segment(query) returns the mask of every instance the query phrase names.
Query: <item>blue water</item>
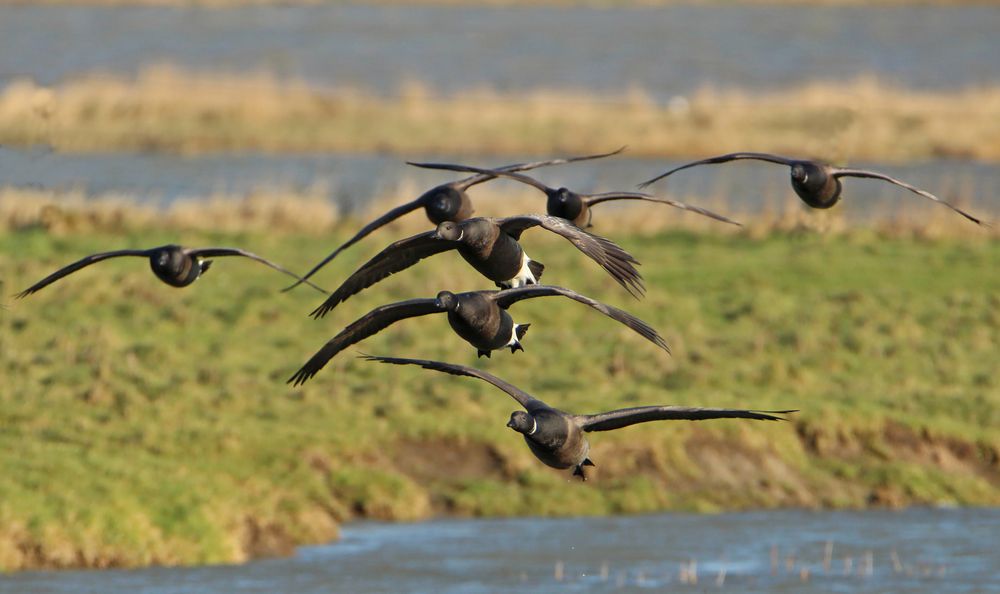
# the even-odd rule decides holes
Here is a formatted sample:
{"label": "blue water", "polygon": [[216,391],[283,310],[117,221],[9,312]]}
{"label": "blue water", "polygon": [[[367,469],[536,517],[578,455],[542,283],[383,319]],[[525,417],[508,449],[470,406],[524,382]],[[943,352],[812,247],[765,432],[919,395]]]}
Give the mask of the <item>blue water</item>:
{"label": "blue water", "polygon": [[248,7],[222,10],[197,8],[0,6],[0,88],[16,77],[29,77],[48,85],[92,70],[131,75],[154,63],[169,62],[197,71],[263,71],[321,86],[356,86],[392,93],[402,81],[418,80],[444,92],[484,85],[507,92],[545,88],[616,92],[635,84],[661,99],[686,94],[703,85],[756,89],[795,85],[815,79],[850,79],[867,72],[911,88],[945,88],[1000,82],[1000,6],[935,7],[673,6],[650,8],[372,6],[325,3],[318,6]]}
{"label": "blue water", "polygon": [[[178,199],[220,195],[238,197],[271,189],[323,194],[349,212],[376,198],[394,198],[401,202],[416,198],[415,193],[456,177],[451,173],[422,170],[405,165],[404,158],[375,155],[324,154],[302,155],[220,154],[195,157],[143,154],[65,154],[0,148],[0,179],[5,185],[77,191],[92,196],[116,194],[155,204],[167,204]],[[754,213],[766,206],[797,205],[791,191],[786,167],[746,161],[719,166],[706,166],[684,171],[649,189],[654,192],[725,207],[729,213]],[[1000,165],[951,159],[905,164],[851,163],[856,166],[876,169],[926,189],[946,199],[962,198],[967,206],[984,216],[1000,214],[1000,198],[993,189],[1000,187]],[[678,161],[648,158],[633,158],[626,155],[598,161],[540,169],[532,174],[549,184],[584,191],[632,190],[637,183],[676,165]],[[883,182],[857,179],[846,181],[842,211],[847,218],[891,217],[902,210],[915,219],[938,214],[942,207]],[[474,160],[469,164],[492,166],[549,157],[545,154]],[[536,191],[509,180],[489,182],[506,191],[531,194]],[[464,160],[455,155],[435,155],[434,160]],[[482,211],[500,217],[511,213]],[[428,155],[415,155],[411,158],[426,159]]]}
{"label": "blue water", "polygon": [[[889,593],[896,592],[937,594],[1000,592],[1000,555],[996,548],[1000,525],[1000,509],[939,509],[917,508],[903,511],[821,512],[786,510],[710,515],[672,514],[624,517],[550,519],[442,520],[411,524],[359,523],[345,526],[340,542],[302,548],[292,558],[263,560],[240,566],[17,573],[0,578],[0,593],[75,594],[269,593],[300,594],[339,592],[356,594],[409,592],[462,593],[526,592],[609,592],[680,591]],[[691,569],[687,582],[682,581],[682,566]],[[828,569],[823,568],[828,546],[830,553]]]}

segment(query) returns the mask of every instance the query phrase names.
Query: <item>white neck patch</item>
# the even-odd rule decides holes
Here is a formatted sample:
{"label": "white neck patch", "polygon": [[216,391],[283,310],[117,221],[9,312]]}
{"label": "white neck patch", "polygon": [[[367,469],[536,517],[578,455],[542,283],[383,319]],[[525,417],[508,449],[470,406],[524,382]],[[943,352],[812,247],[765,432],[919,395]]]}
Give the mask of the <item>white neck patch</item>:
{"label": "white neck patch", "polygon": [[537,430],[537,420],[532,417],[533,423],[532,429],[528,433],[528,435],[533,435]]}

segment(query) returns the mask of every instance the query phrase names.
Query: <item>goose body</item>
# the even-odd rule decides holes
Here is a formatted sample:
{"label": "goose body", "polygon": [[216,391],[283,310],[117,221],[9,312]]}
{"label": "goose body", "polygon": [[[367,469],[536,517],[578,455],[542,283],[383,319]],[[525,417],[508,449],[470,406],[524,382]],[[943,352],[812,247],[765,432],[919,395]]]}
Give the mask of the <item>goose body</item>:
{"label": "goose body", "polygon": [[[396,207],[370,223],[357,232],[354,236],[323,259],[304,275],[303,279],[308,279],[343,251],[379,228],[408,213],[422,207],[428,219],[436,225],[446,222],[459,222],[472,217],[475,210],[466,190],[474,186],[493,179],[495,175],[485,174],[478,174],[470,177],[436,186],[425,192],[415,200]],[[613,152],[516,164],[499,167],[498,171],[524,171],[542,167],[602,158],[620,153],[624,147]],[[295,283],[284,290],[289,290],[301,283]]]}
{"label": "goose body", "polygon": [[928,192],[900,180],[875,171],[851,168],[841,168],[814,160],[798,159],[768,153],[740,152],[726,154],[699,160],[676,167],[640,184],[639,189],[644,188],[679,171],[701,165],[725,163],[738,160],[758,160],[788,166],[790,170],[790,181],[793,189],[798,197],[811,208],[822,209],[829,209],[838,203],[842,196],[841,178],[848,177],[876,179],[896,185],[924,198],[943,205],[976,224],[983,225],[983,221],[960,208]]}
{"label": "goose body", "polygon": [[477,291],[461,293],[442,291],[434,299],[412,299],[378,307],[349,325],[320,348],[287,382],[297,385],[302,384],[317,374],[333,357],[346,348],[404,319],[445,312],[452,330],[477,349],[477,355],[489,357],[492,351],[507,348],[513,352],[524,350],[520,342],[528,328],[529,324],[516,324],[508,311],[509,307],[521,300],[549,296],[562,296],[584,304],[623,324],[669,353],[669,349],[663,338],[648,324],[624,311],[607,305],[566,288],[541,285],[533,285],[499,291]]}
{"label": "goose body", "polygon": [[674,200],[636,192],[610,192],[595,194],[584,194],[573,191],[565,187],[551,187],[529,176],[512,171],[494,170],[456,164],[407,162],[408,164],[422,168],[467,172],[512,179],[536,188],[546,195],[547,214],[567,220],[582,228],[590,227],[592,222],[591,208],[595,205],[603,202],[615,200],[638,200],[663,204],[690,211],[724,222],[736,225],[741,224],[724,216],[705,209]]}
{"label": "goose body", "polygon": [[[179,245],[172,244],[148,249],[129,249],[98,253],[87,256],[54,272],[17,295],[20,299],[40,290],[64,277],[93,264],[112,258],[130,256],[148,258],[152,271],[158,279],[171,286],[181,288],[191,285],[207,271],[213,262],[206,258],[233,256],[239,256],[251,259],[294,278],[299,279],[297,275],[274,263],[250,252],[236,248],[209,247],[205,248],[185,248]],[[307,283],[316,290],[325,293],[327,292],[311,283]]]}
{"label": "goose body", "polygon": [[643,291],[641,277],[635,267],[637,261],[614,242],[587,232],[561,218],[545,215],[520,215],[506,218],[473,218],[458,222],[443,222],[436,229],[395,242],[377,254],[345,280],[311,315],[321,317],[350,297],[396,272],[401,271],[432,255],[454,250],[481,274],[502,288],[514,288],[537,283],[545,266],[529,258],[519,242],[522,232],[536,226],[563,237],[605,269],[618,283],[636,297]]}
{"label": "goose body", "polygon": [[489,373],[466,366],[435,361],[365,355],[366,360],[399,365],[417,365],[423,368],[456,375],[479,378],[501,389],[517,401],[525,409],[512,412],[507,426],[522,435],[531,452],[543,463],[557,469],[573,469],[573,474],[586,481],[585,466],[595,466],[590,457],[590,446],[585,433],[617,429],[639,423],[660,420],[687,420],[691,421],[727,418],[739,418],[757,420],[782,420],[781,415],[796,412],[792,410],[767,411],[668,406],[645,406],[616,410],[590,415],[578,415],[556,409],[509,383]]}

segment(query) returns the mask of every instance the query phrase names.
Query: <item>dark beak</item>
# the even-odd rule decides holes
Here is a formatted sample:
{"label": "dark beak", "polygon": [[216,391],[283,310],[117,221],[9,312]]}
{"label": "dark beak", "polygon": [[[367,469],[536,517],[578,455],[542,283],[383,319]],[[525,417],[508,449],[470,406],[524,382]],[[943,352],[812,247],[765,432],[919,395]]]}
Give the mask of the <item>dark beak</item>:
{"label": "dark beak", "polygon": [[515,428],[514,421],[512,420],[508,421],[508,422],[506,426],[513,429]]}

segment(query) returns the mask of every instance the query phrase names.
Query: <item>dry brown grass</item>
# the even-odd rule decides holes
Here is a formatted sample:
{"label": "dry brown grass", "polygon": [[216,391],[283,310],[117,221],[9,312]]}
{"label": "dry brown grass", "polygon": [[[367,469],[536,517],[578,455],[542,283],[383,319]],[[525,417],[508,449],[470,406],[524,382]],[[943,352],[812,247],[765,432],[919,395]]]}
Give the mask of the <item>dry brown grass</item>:
{"label": "dry brown grass", "polygon": [[846,83],[819,82],[764,94],[707,89],[662,104],[638,88],[613,97],[597,97],[582,92],[542,90],[526,94],[504,94],[488,89],[474,89],[440,97],[418,83],[406,84],[396,97],[383,98],[359,89],[315,89],[298,82],[283,83],[266,76],[198,75],[156,66],[133,80],[94,75],[54,87],[41,87],[29,82],[13,83],[0,97],[0,142],[15,145],[45,143],[67,151],[126,150],[169,151],[192,153],[221,150],[390,152],[400,154],[444,152],[487,155],[589,152],[599,147],[627,144],[631,155],[683,157],[741,150],[770,151],[832,159],[895,161],[935,157],[958,157],[1000,161],[1000,87],[969,88],[952,92],[928,92],[897,89],[869,77]]}
{"label": "dry brown grass", "polygon": [[[214,195],[181,199],[164,208],[139,201],[136,197],[123,195],[86,196],[82,192],[0,188],[0,233],[36,228],[61,237],[91,233],[118,233],[147,230],[168,230],[231,233],[254,232],[318,235],[345,234],[402,202],[401,196],[418,196],[425,188],[406,181],[390,196],[374,197],[366,208],[345,218],[324,195],[265,189],[246,196]],[[735,212],[724,196],[673,196],[678,199],[731,215],[745,225],[740,228],[674,209],[644,204],[622,204],[599,212],[595,232],[602,234],[630,233],[645,236],[669,230],[682,230],[701,233],[743,234],[760,239],[774,233],[802,232],[839,235],[867,228],[887,237],[963,238],[972,241],[988,241],[1000,238],[1000,227],[975,227],[946,209],[922,209],[917,215],[907,211],[869,218],[862,222],[848,220],[842,207],[823,212],[804,208],[788,189],[787,195],[774,198],[762,211],[752,213]],[[508,216],[515,213],[539,212],[544,202],[533,191],[508,191],[483,185],[476,191],[476,216]],[[383,241],[428,230],[431,226],[420,210],[393,222],[377,233]],[[997,214],[981,209],[976,211],[991,220]],[[651,208],[658,216],[650,216]]]}

